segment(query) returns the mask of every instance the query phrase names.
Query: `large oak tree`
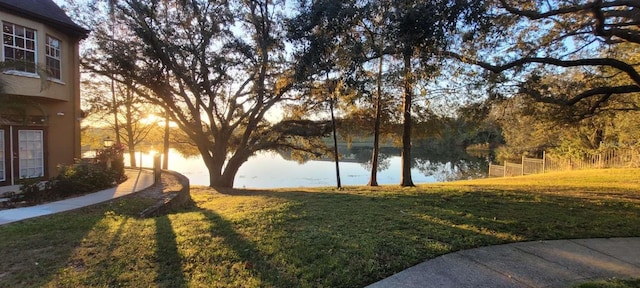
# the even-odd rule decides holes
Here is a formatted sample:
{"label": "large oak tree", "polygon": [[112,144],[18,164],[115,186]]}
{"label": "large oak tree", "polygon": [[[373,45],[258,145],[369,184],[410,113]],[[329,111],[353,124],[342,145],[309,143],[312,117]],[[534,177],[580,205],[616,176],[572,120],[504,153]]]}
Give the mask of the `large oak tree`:
{"label": "large oak tree", "polygon": [[208,169],[211,187],[233,187],[235,175],[242,164],[257,151],[279,149],[307,149],[308,136],[326,135],[328,124],[298,119],[274,123],[265,120],[265,116],[283,102],[298,98],[293,92],[295,73],[287,51],[282,29],[284,4],[267,0],[240,0],[236,1],[210,0],[157,1],[151,0],[122,0],[115,3],[114,10],[119,38],[113,40],[108,27],[98,26],[93,30],[97,46],[85,53],[84,64],[89,70],[107,76],[116,75],[116,80],[124,83],[131,81],[146,88],[137,92],[166,109],[168,115],[188,136],[197,147]]}

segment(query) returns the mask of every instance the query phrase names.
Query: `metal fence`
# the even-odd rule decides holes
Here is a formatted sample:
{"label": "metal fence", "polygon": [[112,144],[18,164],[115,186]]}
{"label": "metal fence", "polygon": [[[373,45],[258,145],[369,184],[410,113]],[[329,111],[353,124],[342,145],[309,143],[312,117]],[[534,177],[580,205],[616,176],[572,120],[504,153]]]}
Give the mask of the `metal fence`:
{"label": "metal fence", "polygon": [[521,164],[507,162],[503,165],[489,164],[489,177],[496,177],[515,176],[544,173],[551,171],[562,171],[583,169],[640,167],[640,152],[635,149],[617,149],[595,154],[587,154],[577,157],[559,156],[548,153],[543,153],[543,159],[522,157]]}

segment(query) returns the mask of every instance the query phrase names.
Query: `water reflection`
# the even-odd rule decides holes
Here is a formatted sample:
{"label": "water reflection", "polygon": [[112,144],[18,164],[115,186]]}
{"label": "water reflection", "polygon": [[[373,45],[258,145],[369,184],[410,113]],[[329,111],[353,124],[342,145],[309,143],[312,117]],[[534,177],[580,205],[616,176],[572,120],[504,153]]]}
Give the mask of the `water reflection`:
{"label": "water reflection", "polygon": [[[488,171],[488,164],[492,157],[489,153],[472,155],[460,148],[444,148],[440,146],[419,146],[412,149],[412,170],[414,178],[417,170],[418,174],[426,176],[432,176],[438,182],[482,178],[486,176]],[[360,163],[363,169],[370,171],[371,167],[371,159],[372,147],[342,147],[341,151],[346,151],[344,159]],[[400,161],[401,148],[393,147],[382,147],[380,151],[378,171],[384,171],[390,169],[392,161]]]}
{"label": "water reflection", "polygon": [[[235,188],[270,188],[331,186],[336,184],[334,165],[331,159],[309,160],[299,163],[293,160],[290,153],[282,152],[262,152],[252,157],[242,166],[237,175],[235,183]],[[446,150],[423,147],[414,147],[412,151],[414,158],[412,162],[412,177],[415,184],[422,183],[437,182],[484,177],[487,172],[489,155],[470,155],[461,150]],[[372,147],[347,147],[344,145],[339,148],[343,155],[340,167],[342,185],[365,185],[369,179],[371,165],[370,160]],[[200,157],[184,157],[172,149],[169,158],[169,169],[179,172],[188,177],[192,185],[209,185],[208,172]],[[378,178],[378,184],[399,184],[401,167],[400,149],[392,147],[383,147],[381,151]],[[148,154],[141,155],[137,153],[136,158],[141,160],[144,167],[152,166],[152,157]]]}
{"label": "water reflection", "polygon": [[416,149],[417,154],[414,159],[416,168],[424,174],[429,174],[436,175],[437,181],[445,181],[464,180],[482,178],[486,177],[488,170],[488,163],[493,160],[494,156],[487,151],[473,154],[468,153],[460,148],[448,150],[425,148]]}

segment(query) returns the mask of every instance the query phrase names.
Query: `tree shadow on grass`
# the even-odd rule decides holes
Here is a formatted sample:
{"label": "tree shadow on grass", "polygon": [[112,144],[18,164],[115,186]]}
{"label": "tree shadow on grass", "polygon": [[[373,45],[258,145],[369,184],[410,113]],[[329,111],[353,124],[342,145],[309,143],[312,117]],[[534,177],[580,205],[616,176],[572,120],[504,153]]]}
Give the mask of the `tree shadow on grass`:
{"label": "tree shadow on grass", "polygon": [[[278,200],[267,204],[265,209],[253,211],[239,219],[229,220],[225,211],[221,214],[203,204],[200,210],[212,224],[212,233],[225,236],[225,242],[235,250],[242,259],[254,265],[261,279],[270,287],[296,286],[357,287],[371,283],[407,267],[407,262],[412,265],[424,260],[450,251],[456,247],[467,245],[482,236],[485,242],[496,243],[500,241],[497,237],[463,229],[454,226],[418,218],[394,208],[403,206],[393,202],[401,199],[371,197],[346,193],[294,192],[281,192],[237,190],[225,192],[224,197],[264,197]],[[451,235],[460,235],[459,243],[451,244]],[[261,226],[266,230],[252,232],[252,227]],[[238,204],[238,210],[246,209],[246,204]],[[272,209],[283,203],[284,209]]]}
{"label": "tree shadow on grass", "polygon": [[197,206],[153,219],[134,219],[132,214],[123,214],[117,211],[142,211],[125,207],[134,204],[132,199],[92,207],[65,214],[0,227],[0,242],[5,244],[0,251],[0,286],[159,286],[182,287],[190,285],[236,287],[361,287],[438,255],[480,246],[530,240],[571,238],[635,236],[640,225],[640,204],[626,198],[610,199],[582,195],[578,197],[498,191],[467,192],[402,190],[398,192],[374,191],[260,191],[242,190],[226,191],[225,195],[209,189],[193,189]]}
{"label": "tree shadow on grass", "polygon": [[[60,286],[79,287],[147,287],[151,286],[170,287],[186,287],[187,283],[183,273],[182,264],[175,232],[168,216],[164,216],[152,219],[139,219],[136,214],[119,214],[108,210],[103,217],[85,236],[70,256],[66,267],[60,271],[49,285],[56,287]],[[132,209],[128,212],[141,211],[141,209]],[[118,203],[126,205],[126,200]]]}
{"label": "tree shadow on grass", "polygon": [[234,261],[235,263],[226,263],[226,268],[230,270],[225,273],[236,273],[248,276],[256,279],[242,283],[244,279],[229,279],[228,285],[254,286],[250,282],[261,287],[298,287],[295,275],[273,264],[267,252],[258,247],[257,243],[250,240],[238,232],[232,223],[213,211],[205,209],[197,210],[203,215],[205,220],[210,224],[210,236],[214,238],[221,238],[221,250],[223,246],[231,250],[230,252],[223,252],[232,258],[221,261]]}
{"label": "tree shadow on grass", "polygon": [[[295,286],[328,286],[355,287],[369,284],[428,259],[450,252],[483,246],[530,240],[623,236],[635,236],[631,230],[640,224],[640,206],[621,199],[611,199],[605,203],[598,199],[587,199],[558,195],[542,195],[512,192],[421,192],[414,190],[402,193],[273,191],[227,190],[217,195],[221,197],[262,197],[287,202],[286,209],[277,213],[259,210],[251,213],[258,214],[229,222],[225,213],[218,214],[216,208],[202,208],[202,213],[219,228],[234,235],[227,240],[239,251],[252,251],[248,254],[239,253],[249,261],[263,261],[267,264],[261,273],[278,286],[278,279],[270,277],[275,272],[292,280]],[[263,223],[249,218],[272,219],[263,235],[245,237],[236,231]],[[253,260],[256,255],[269,258]],[[245,203],[236,209],[246,209]],[[198,203],[202,207],[207,207],[205,203]],[[226,211],[235,209],[227,206]],[[274,237],[270,235],[287,235]]]}
{"label": "tree shadow on grass", "polygon": [[60,271],[66,267],[73,269],[83,269],[83,264],[73,261],[72,256],[75,250],[104,217],[102,207],[93,206],[74,211],[18,222],[0,226],[0,242],[3,246],[0,250],[0,275],[0,287],[41,286],[54,280]]}
{"label": "tree shadow on grass", "polygon": [[176,239],[176,235],[168,217],[168,216],[155,217],[156,229],[156,238],[157,244],[156,253],[158,269],[158,275],[156,279],[156,284],[165,287],[186,287],[187,285],[183,272],[182,261],[179,253]]}

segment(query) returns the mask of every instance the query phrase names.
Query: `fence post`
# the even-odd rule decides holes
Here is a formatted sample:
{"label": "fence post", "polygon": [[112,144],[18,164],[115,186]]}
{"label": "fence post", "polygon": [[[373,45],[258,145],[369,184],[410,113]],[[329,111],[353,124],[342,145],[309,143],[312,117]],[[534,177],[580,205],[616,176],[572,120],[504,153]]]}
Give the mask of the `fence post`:
{"label": "fence post", "polygon": [[504,177],[506,177],[507,171],[507,163],[509,162],[505,161],[504,163],[503,176]]}
{"label": "fence post", "polygon": [[566,170],[573,170],[572,159],[570,156],[567,160],[569,161],[567,161],[568,163],[568,169]]}
{"label": "fence post", "polygon": [[154,180],[154,184],[158,184],[160,183],[161,175],[161,164],[160,166],[161,160],[161,155],[159,154],[153,154],[153,164]]}
{"label": "fence post", "polygon": [[525,175],[524,174],[524,172],[525,168],[524,170],[525,161],[525,157],[523,154],[521,161],[521,176]]}
{"label": "fence post", "polygon": [[543,175],[545,173],[546,159],[546,151],[543,151],[542,162],[542,171]]}
{"label": "fence post", "polygon": [[603,168],[602,161],[602,153],[599,153],[598,156],[598,168]]}

